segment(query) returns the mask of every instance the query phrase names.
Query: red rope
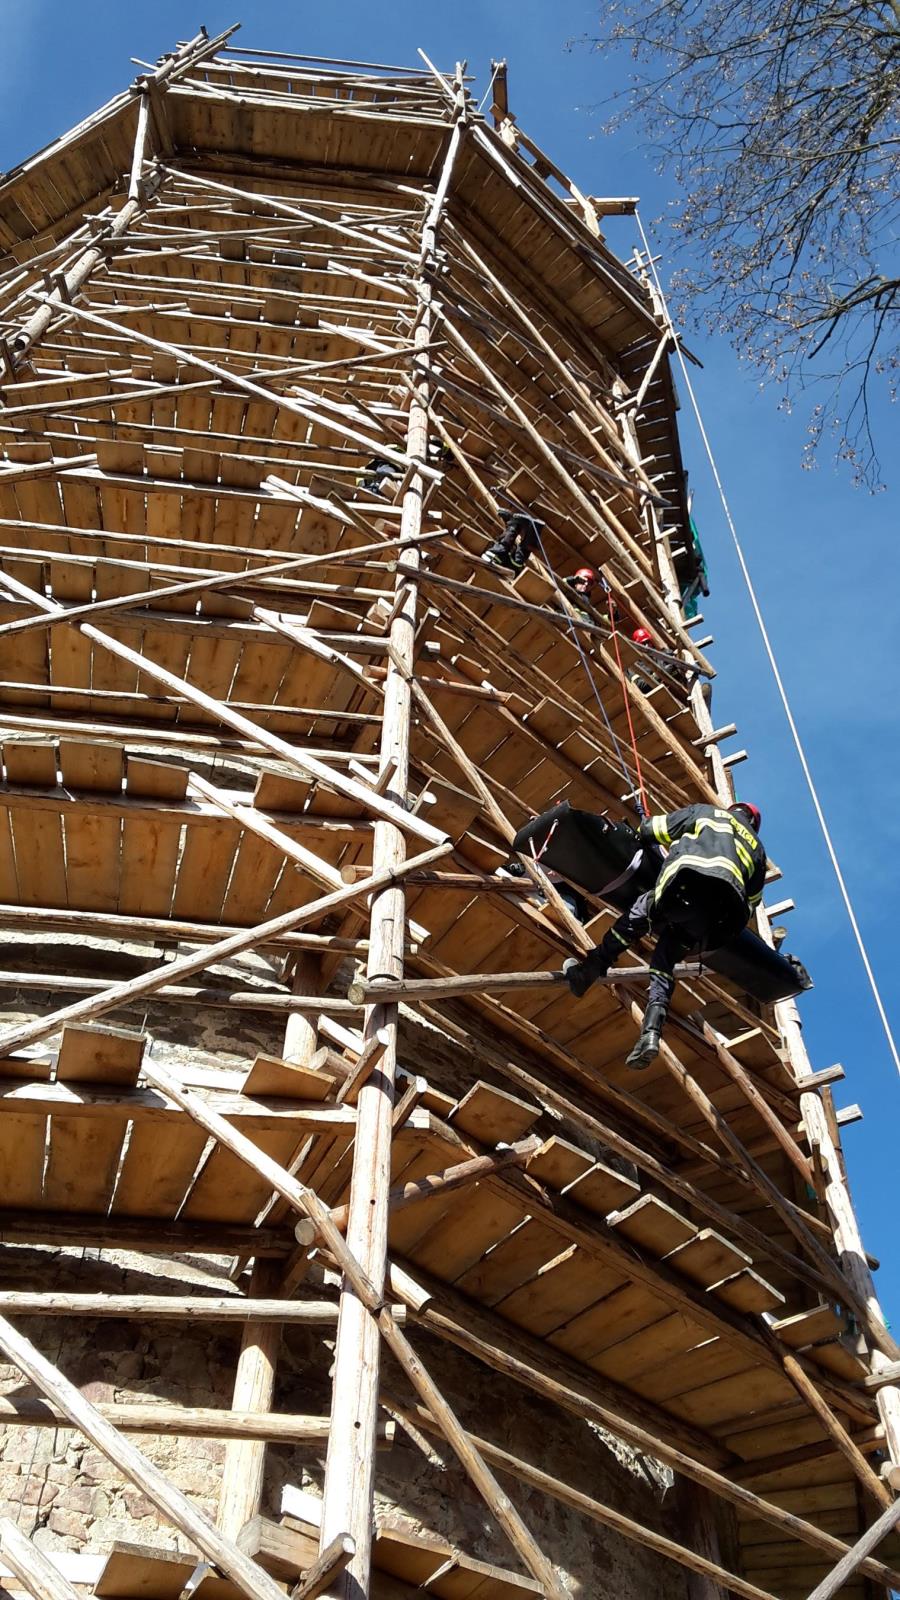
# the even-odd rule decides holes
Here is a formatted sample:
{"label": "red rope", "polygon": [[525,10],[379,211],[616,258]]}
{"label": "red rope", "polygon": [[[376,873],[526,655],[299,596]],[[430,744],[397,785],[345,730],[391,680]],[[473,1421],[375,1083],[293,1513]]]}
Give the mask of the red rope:
{"label": "red rope", "polygon": [[650,816],[650,809],[639,757],[626,684],[626,676],[620,650],[618,632],[616,622],[616,608],[612,593],[608,592],[607,596],[609,609],[611,632],[618,666],[622,682],[622,690],[630,739],[643,811],[645,816]]}

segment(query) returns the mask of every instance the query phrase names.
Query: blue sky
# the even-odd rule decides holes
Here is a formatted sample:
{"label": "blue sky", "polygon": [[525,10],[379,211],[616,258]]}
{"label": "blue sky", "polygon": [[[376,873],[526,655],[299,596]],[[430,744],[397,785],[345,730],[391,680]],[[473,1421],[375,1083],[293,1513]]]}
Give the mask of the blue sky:
{"label": "blue sky", "polygon": [[[874,497],[856,489],[824,454],[812,472],[801,467],[807,420],[801,398],[793,417],[777,411],[777,396],[739,366],[729,346],[692,333],[690,342],[705,364],[694,381],[785,680],[889,1012],[900,1023],[900,980],[893,959],[900,823],[898,670],[900,666],[900,578],[897,561],[897,469],[887,462],[887,492]],[[890,1202],[900,1084],[884,1042],[752,617],[717,497],[683,396],[683,446],[714,590],[704,612],[716,637],[715,721],[735,721],[751,759],[737,770],[742,792],[764,808],[766,843],[786,875],[770,899],[793,895],[789,944],[811,969],[817,988],[802,1005],[807,1042],[817,1068],[840,1060],[848,1071],[837,1104],[861,1103],[866,1119],[844,1132],[851,1180],[868,1248],[883,1260],[878,1286],[887,1311],[900,1302],[900,1261]],[[509,59],[510,105],[522,125],[588,193],[640,195],[646,225],[674,198],[642,153],[639,129],[606,140],[591,109],[614,90],[616,69],[608,57],[566,44],[592,30],[596,8],[571,0],[456,0],[452,7],[434,0],[308,4],[300,0],[259,0],[246,4],[239,44],[413,65],[418,44],[444,69],[463,56],[485,90],[491,56]],[[0,0],[3,47],[0,75],[0,167],[10,167],[90,112],[134,77],[131,55],[151,60],[204,23],[212,34],[241,18],[238,8],[208,3],[199,11],[166,0],[98,1],[77,8],[52,0]],[[636,241],[632,223],[609,222],[608,242],[624,256]],[[880,413],[883,438],[897,422],[884,405]]]}

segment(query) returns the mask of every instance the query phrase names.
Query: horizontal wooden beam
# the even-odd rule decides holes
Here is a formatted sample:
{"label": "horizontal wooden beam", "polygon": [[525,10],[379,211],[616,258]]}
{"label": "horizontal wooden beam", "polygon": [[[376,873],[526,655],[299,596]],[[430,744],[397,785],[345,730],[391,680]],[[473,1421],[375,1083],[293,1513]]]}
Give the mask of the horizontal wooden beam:
{"label": "horizontal wooden beam", "polygon": [[[130,941],[159,943],[210,942],[239,931],[237,924],[190,922],[184,920],[38,906],[23,906],[0,903],[0,928],[22,932],[70,932],[80,939],[92,936]],[[367,952],[369,941],[314,933],[298,932],[283,934],[259,945],[264,948],[361,956]]]}
{"label": "horizontal wooden beam", "polygon": [[[351,1000],[332,996],[304,996],[253,989],[224,989],[211,985],[195,985],[173,984],[160,986],[154,990],[153,1001],[165,1004],[244,1010],[256,1010],[287,1016],[291,1014],[324,1011],[337,1015],[354,1016],[361,1008]],[[104,980],[55,972],[0,970],[0,989],[68,994],[96,995],[101,998],[109,986]]]}
{"label": "horizontal wooden beam", "polygon": [[[97,1403],[95,1408],[103,1418],[125,1433],[212,1438],[250,1438],[273,1443],[319,1443],[327,1440],[331,1417],[304,1414],[238,1411],[150,1402],[145,1404],[115,1403]],[[0,1397],[0,1427],[71,1427],[62,1409],[47,1400],[22,1397],[13,1399]],[[382,1423],[379,1429],[380,1441],[390,1444],[392,1437],[390,1425]]]}
{"label": "horizontal wooden beam", "polygon": [[[174,1118],[182,1126],[186,1117],[177,1103],[155,1088],[99,1087],[94,1088],[71,1082],[14,1081],[0,1078],[0,1113],[14,1116],[29,1112],[101,1119],[155,1121],[171,1126]],[[246,1131],[279,1129],[301,1133],[353,1132],[357,1115],[352,1107],[287,1101],[273,1097],[253,1097],[227,1092],[214,1092],[202,1097],[195,1091],[197,1100],[213,1115],[222,1116]],[[423,1119],[427,1126],[427,1113],[414,1112],[412,1117]]]}
{"label": "horizontal wooden beam", "polygon": [[276,1323],[327,1326],[337,1324],[338,1302],[290,1299],[247,1297],[236,1294],[228,1297],[195,1295],[187,1296],[46,1291],[42,1292],[0,1290],[0,1314],[10,1316],[117,1318],[182,1321],[187,1320],[245,1323],[250,1320]]}
{"label": "horizontal wooden beam", "polygon": [[226,1223],[191,1223],[170,1221],[164,1218],[135,1218],[124,1216],[102,1216],[72,1212],[32,1211],[17,1207],[12,1211],[0,1211],[0,1244],[49,1245],[61,1248],[137,1251],[174,1256],[198,1254],[227,1257],[287,1257],[294,1248],[294,1240],[289,1229]]}
{"label": "horizontal wooden beam", "polygon": [[[353,981],[348,990],[348,1000],[357,1006],[398,1001],[412,1002],[419,1000],[426,1002],[474,994],[513,990],[536,990],[566,985],[566,976],[562,970],[538,971],[527,972],[493,973],[420,979]],[[650,977],[649,969],[645,967],[613,968],[610,973],[594,980],[600,986],[623,982],[642,982]],[[695,975],[700,969],[695,965],[680,965],[674,970],[677,977]]]}

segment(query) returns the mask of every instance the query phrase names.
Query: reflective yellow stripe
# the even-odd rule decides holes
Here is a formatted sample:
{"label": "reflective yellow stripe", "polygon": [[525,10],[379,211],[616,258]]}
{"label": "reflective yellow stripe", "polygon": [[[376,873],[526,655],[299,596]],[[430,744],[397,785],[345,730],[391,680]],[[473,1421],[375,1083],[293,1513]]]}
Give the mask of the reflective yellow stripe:
{"label": "reflective yellow stripe", "polygon": [[658,815],[651,818],[651,826],[655,838],[660,845],[667,847],[671,845],[671,838],[666,826],[667,818],[663,815]]}
{"label": "reflective yellow stripe", "polygon": [[746,868],[749,875],[752,875],[755,863],[751,854],[744,847],[739,840],[735,840],[735,847],[739,858]]}
{"label": "reflective yellow stripe", "polygon": [[693,837],[699,837],[700,830],[706,828],[718,832],[733,835],[734,831],[730,821],[721,821],[716,818],[702,817],[697,820],[692,831]]}
{"label": "reflective yellow stripe", "polygon": [[618,932],[615,928],[610,928],[610,934],[626,949],[629,947],[630,941]]}
{"label": "reflective yellow stripe", "polygon": [[710,872],[718,868],[723,868],[734,877],[742,893],[746,891],[743,875],[735,863],[725,856],[707,857],[680,855],[672,859],[665,866],[656,885],[655,898],[658,899],[667,884],[678,871],[686,867],[702,872]]}

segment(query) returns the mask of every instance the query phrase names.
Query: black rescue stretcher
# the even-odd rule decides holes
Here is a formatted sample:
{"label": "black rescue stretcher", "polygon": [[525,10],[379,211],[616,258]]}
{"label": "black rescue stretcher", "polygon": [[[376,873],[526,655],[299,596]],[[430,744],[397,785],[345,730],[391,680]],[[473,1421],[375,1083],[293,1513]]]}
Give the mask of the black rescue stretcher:
{"label": "black rescue stretcher", "polygon": [[[567,801],[534,818],[517,833],[513,845],[517,853],[531,857],[575,885],[606,900],[618,910],[626,910],[640,893],[654,886],[664,859],[655,847],[643,846],[635,829],[626,822],[613,822],[601,816],[572,808]],[[775,951],[747,927],[725,945],[702,956],[705,964],[755,998],[766,1003],[791,998],[813,986],[805,967],[795,957]]]}

